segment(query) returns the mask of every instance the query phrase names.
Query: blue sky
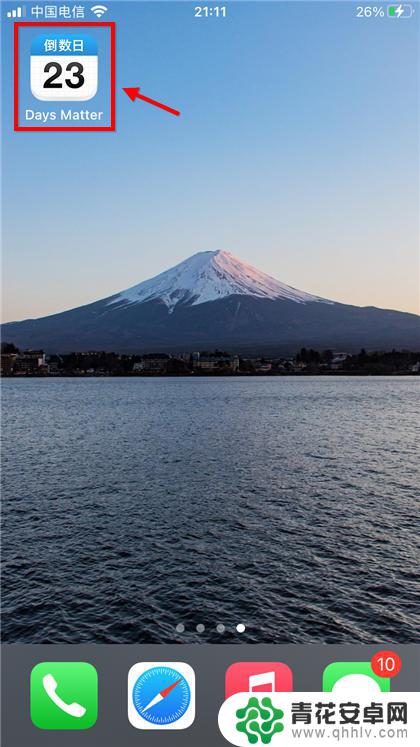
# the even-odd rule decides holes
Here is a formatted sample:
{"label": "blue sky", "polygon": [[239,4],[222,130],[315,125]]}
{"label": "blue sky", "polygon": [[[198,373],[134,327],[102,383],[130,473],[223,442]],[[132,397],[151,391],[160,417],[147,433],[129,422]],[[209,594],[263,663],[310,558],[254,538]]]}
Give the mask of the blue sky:
{"label": "blue sky", "polygon": [[[104,297],[156,274],[199,250],[226,249],[287,283],[310,292],[344,302],[408,310],[419,313],[418,240],[418,79],[419,27],[415,20],[355,19],[353,3],[230,2],[227,19],[194,19],[194,2],[120,3],[108,3],[108,19],[117,21],[117,133],[13,133],[12,128],[12,24],[3,24],[4,103],[3,196],[4,320],[13,320],[53,313]],[[144,93],[182,111],[179,119],[141,102],[131,103],[120,88],[140,84]]]}

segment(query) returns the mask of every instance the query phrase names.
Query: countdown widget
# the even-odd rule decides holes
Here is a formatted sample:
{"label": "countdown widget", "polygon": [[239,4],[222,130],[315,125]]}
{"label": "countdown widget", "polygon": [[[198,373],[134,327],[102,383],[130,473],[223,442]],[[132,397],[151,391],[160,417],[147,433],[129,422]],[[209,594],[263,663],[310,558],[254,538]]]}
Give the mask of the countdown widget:
{"label": "countdown widget", "polygon": [[96,95],[98,84],[98,52],[96,40],[85,34],[62,34],[52,33],[39,35],[33,39],[31,46],[30,69],[30,81],[32,94],[38,99],[44,101],[87,101]]}
{"label": "countdown widget", "polygon": [[73,23],[69,22],[46,23],[16,22],[14,32],[14,98],[15,130],[45,131],[58,130],[110,131],[115,129],[115,24],[102,22]]}

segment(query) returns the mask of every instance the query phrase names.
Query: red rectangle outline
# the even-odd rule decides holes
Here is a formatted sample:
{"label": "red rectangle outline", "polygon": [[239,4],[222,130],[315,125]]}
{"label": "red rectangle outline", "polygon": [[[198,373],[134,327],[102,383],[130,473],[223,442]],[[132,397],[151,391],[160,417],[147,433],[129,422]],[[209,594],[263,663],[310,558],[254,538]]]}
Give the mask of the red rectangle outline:
{"label": "red rectangle outline", "polygon": [[[115,48],[116,44],[115,33],[115,22],[44,22],[19,22],[14,22],[14,131],[109,131],[115,131],[116,127],[116,106],[115,102],[116,94],[116,80],[115,65],[116,59]],[[110,63],[111,73],[110,77],[111,91],[111,100],[110,104],[111,120],[110,126],[104,127],[91,127],[79,126],[75,127],[59,126],[40,127],[28,126],[19,126],[19,103],[18,99],[19,91],[19,78],[18,74],[19,52],[18,48],[19,42],[19,28],[23,26],[26,27],[80,27],[110,27],[111,45]]]}

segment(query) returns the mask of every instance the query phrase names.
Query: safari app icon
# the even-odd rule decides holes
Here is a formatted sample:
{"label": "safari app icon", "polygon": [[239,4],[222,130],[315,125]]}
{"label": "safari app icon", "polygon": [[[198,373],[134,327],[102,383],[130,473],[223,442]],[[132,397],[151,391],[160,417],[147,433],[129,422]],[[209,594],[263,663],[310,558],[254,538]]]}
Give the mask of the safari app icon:
{"label": "safari app icon", "polygon": [[91,728],[96,722],[98,714],[98,677],[96,669],[88,662],[43,662],[36,665],[32,670],[30,680],[30,711],[32,723],[40,729],[49,730],[82,730]]}
{"label": "safari app icon", "polygon": [[182,662],[142,662],[134,665],[130,670],[128,677],[128,717],[132,726],[137,729],[156,730],[185,729],[192,725],[195,718],[195,673],[191,666]]}

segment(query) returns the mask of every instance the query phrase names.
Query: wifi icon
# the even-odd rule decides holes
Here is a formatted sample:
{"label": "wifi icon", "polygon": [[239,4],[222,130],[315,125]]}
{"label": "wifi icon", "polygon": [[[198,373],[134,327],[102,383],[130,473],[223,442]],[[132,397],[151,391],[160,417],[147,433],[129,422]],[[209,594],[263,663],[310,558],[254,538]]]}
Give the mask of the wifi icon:
{"label": "wifi icon", "polygon": [[96,18],[101,18],[105,13],[108,9],[106,6],[102,5],[96,5],[91,7],[91,11],[98,17]]}

